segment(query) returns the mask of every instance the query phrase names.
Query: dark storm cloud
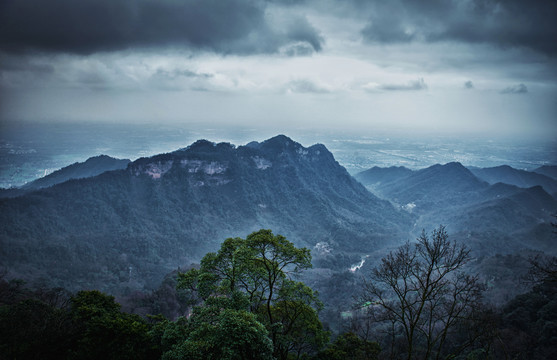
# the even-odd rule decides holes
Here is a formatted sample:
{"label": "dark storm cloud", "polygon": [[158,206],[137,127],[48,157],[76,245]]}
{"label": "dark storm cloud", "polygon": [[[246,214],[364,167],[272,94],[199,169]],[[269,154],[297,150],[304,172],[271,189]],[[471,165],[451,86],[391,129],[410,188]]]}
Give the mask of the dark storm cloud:
{"label": "dark storm cloud", "polygon": [[297,17],[290,23],[287,29],[286,35],[288,39],[296,40],[302,42],[307,42],[312,46],[315,51],[320,51],[322,48],[323,39],[315,30],[305,17]]}
{"label": "dark storm cloud", "polygon": [[388,43],[419,41],[431,42],[442,41],[455,41],[469,43],[486,43],[503,47],[524,47],[550,55],[557,55],[557,0],[538,0],[534,1],[512,0],[501,1],[495,0],[450,1],[440,0],[417,0],[369,1],[365,7],[361,1],[353,0],[370,13],[369,22],[362,32],[364,39],[371,42]]}
{"label": "dark storm cloud", "polygon": [[521,83],[513,86],[510,86],[500,91],[501,94],[523,94],[528,93],[528,91],[527,86]]}
{"label": "dark storm cloud", "polygon": [[234,53],[239,54],[276,52],[281,47],[294,42],[307,42],[316,52],[321,49],[322,39],[317,32],[306,20],[291,21],[284,29],[272,30],[265,20],[265,2],[258,0],[139,0],[135,1],[121,0],[51,0],[47,1],[27,0],[0,0],[0,50],[15,52],[31,50],[85,54],[139,47],[179,46],[197,49],[206,49],[224,53]]}

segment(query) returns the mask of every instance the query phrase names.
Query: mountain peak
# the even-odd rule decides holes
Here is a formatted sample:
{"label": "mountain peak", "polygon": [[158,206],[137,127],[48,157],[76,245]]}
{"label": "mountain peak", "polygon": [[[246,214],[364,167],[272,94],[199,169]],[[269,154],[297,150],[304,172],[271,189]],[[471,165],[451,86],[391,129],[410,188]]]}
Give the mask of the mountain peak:
{"label": "mountain peak", "polygon": [[261,145],[259,142],[255,141],[252,141],[248,143],[245,146],[245,147],[255,149],[259,149]]}
{"label": "mountain peak", "polygon": [[443,165],[439,165],[447,169],[458,169],[467,171],[466,167],[465,167],[459,162],[450,162]]}
{"label": "mountain peak", "polygon": [[[394,208],[389,202],[380,200],[355,181],[321,144],[307,149],[283,135],[266,140],[259,148],[235,147],[225,143],[215,144],[206,140],[197,141],[187,149],[136,160],[125,170],[85,180],[73,181],[51,188],[46,196],[35,194],[0,202],[0,233],[9,235],[8,240],[17,254],[26,254],[21,248],[34,249],[36,259],[42,258],[42,251],[61,268],[69,265],[74,278],[86,278],[92,272],[81,263],[90,259],[79,256],[80,246],[74,246],[74,242],[98,244],[91,256],[100,260],[94,262],[95,269],[109,268],[125,253],[133,263],[134,274],[150,283],[186,261],[198,261],[200,254],[213,251],[222,238],[244,234],[260,228],[273,228],[302,246],[314,247],[318,242],[325,243],[342,258],[343,253],[367,253],[391,241],[400,241],[410,224],[410,216]],[[63,252],[47,251],[24,240],[33,238],[33,229],[41,229],[41,242],[67,245],[69,257]],[[38,274],[43,271],[43,262],[34,264],[33,273]],[[81,259],[72,265],[62,259]],[[0,262],[5,261],[5,252],[0,251]],[[104,284],[112,279],[101,278]],[[21,266],[27,266],[22,256]]]}
{"label": "mountain peak", "polygon": [[269,139],[264,141],[261,145],[268,148],[278,148],[283,149],[288,147],[294,144],[300,145],[285,135],[280,134],[278,135],[273,137]]}
{"label": "mountain peak", "polygon": [[196,141],[185,149],[190,150],[199,150],[210,149],[216,146],[216,144],[215,143],[205,139],[201,139]]}
{"label": "mountain peak", "polygon": [[442,178],[454,185],[459,184],[465,184],[477,186],[484,183],[474,175],[469,169],[464,166],[459,162],[450,162],[443,165],[438,164],[425,169],[421,170],[416,173],[428,174],[428,176],[434,175]]}

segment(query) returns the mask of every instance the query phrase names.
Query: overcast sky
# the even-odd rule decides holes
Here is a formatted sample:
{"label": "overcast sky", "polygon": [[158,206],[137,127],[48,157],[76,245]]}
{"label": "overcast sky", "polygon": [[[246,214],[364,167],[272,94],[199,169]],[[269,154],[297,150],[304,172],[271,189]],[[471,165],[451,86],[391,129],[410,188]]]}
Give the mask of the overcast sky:
{"label": "overcast sky", "polygon": [[59,121],[152,122],[218,125],[223,124],[259,127],[352,129],[364,132],[377,130],[410,131],[557,138],[557,2],[553,0],[390,0],[48,0],[0,0],[0,121]]}

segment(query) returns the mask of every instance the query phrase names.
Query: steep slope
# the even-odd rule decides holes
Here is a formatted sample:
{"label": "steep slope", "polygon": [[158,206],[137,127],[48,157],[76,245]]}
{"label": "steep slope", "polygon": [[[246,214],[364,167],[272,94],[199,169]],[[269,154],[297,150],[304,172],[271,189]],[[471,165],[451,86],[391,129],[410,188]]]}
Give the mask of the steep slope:
{"label": "steep slope", "polygon": [[409,216],[369,193],[342,168],[322,144],[306,148],[284,136],[278,136],[264,142],[238,147],[225,143],[217,144],[201,140],[182,150],[134,161],[124,170],[107,172],[95,177],[70,181],[17,198],[0,200],[0,260],[11,268],[13,274],[29,277],[39,274],[66,288],[91,287],[113,290],[124,285],[132,289],[153,286],[170,270],[197,260],[207,251],[215,250],[225,237],[242,236],[260,228],[269,228],[286,236],[300,246],[324,248],[337,256],[342,267],[342,254],[360,253],[406,239],[409,226]]}
{"label": "steep slope", "polygon": [[472,173],[479,178],[491,184],[494,184],[499,182],[517,186],[523,188],[527,188],[539,185],[543,187],[548,193],[553,193],[557,192],[557,180],[553,179],[550,177],[538,173],[515,169],[506,165],[488,168],[477,168],[471,167],[469,168]]}

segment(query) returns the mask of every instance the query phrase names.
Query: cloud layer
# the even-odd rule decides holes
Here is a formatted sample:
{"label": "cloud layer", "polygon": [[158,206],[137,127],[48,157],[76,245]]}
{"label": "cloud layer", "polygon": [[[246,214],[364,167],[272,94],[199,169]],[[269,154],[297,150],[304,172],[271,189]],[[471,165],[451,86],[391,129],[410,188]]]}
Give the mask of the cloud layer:
{"label": "cloud layer", "polygon": [[18,52],[30,50],[84,54],[140,47],[176,46],[210,50],[222,53],[244,54],[277,52],[283,46],[293,43],[307,44],[305,48],[320,51],[322,39],[315,28],[303,17],[296,18],[277,29],[270,26],[265,15],[266,3],[258,0],[139,0],[135,1],[121,0],[53,0],[47,1],[25,0],[0,0],[0,50]]}
{"label": "cloud layer", "polygon": [[[386,44],[417,42],[429,43],[446,41],[473,44],[488,44],[503,48],[527,48],[552,57],[557,55],[557,4],[554,0],[538,0],[531,2],[520,0],[393,0],[389,1],[375,0],[240,0],[51,0],[47,1],[29,0],[0,0],[0,50],[15,52],[30,50],[84,54],[141,47],[174,46],[208,50],[226,54],[283,53],[287,55],[303,55],[323,49],[324,37],[302,14],[310,10],[328,16],[343,9],[341,15],[354,19],[367,19],[360,32],[364,42]],[[290,18],[278,23],[269,19],[269,9],[289,9]]]}
{"label": "cloud layer", "polygon": [[546,0],[531,2],[513,0],[119,0],[0,0],[0,123],[6,119],[49,119],[100,121],[239,122],[251,126],[285,124],[361,129],[377,127],[400,129],[412,128],[499,134],[504,129],[510,134],[553,134],[556,127],[557,69],[557,2]]}
{"label": "cloud layer", "polygon": [[369,42],[387,43],[452,41],[468,43],[485,43],[503,47],[517,47],[528,48],[552,56],[557,55],[557,3],[553,0],[537,0],[533,2],[518,0],[474,0],[462,1],[428,0],[419,1],[409,0],[393,0],[388,2],[376,0],[365,2],[354,0],[356,3],[367,4],[362,6],[369,12],[369,21],[362,31],[365,40]]}

